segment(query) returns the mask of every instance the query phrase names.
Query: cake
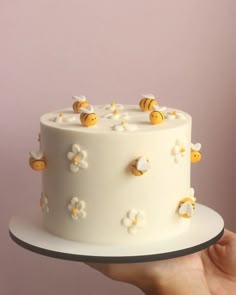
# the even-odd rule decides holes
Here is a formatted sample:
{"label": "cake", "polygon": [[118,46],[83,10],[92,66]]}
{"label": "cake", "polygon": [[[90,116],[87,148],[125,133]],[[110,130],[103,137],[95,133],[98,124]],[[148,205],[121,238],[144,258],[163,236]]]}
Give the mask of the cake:
{"label": "cake", "polygon": [[201,161],[200,144],[191,144],[191,116],[184,112],[173,108],[161,107],[152,95],[144,95],[138,105],[124,105],[113,102],[105,105],[92,105],[88,103],[85,97],[74,97],[73,107],[47,113],[41,116],[40,121],[39,151],[30,153],[29,163],[33,170],[40,171],[42,178],[42,183],[40,203],[43,224],[46,230],[55,235],[65,239],[86,243],[100,245],[142,245],[174,237],[189,230],[191,219],[194,215],[196,201],[190,179],[191,164]]}

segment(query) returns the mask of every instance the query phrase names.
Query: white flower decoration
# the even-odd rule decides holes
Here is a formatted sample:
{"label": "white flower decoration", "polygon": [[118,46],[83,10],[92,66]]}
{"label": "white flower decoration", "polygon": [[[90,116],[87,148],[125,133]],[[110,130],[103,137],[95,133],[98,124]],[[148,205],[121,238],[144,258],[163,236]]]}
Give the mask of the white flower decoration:
{"label": "white flower decoration", "polygon": [[112,112],[104,115],[104,118],[112,119],[116,120],[120,119],[124,120],[128,120],[129,118],[129,117],[128,113],[119,113],[121,112],[117,109],[116,109]]}
{"label": "white flower decoration", "polygon": [[108,110],[113,111],[116,109],[120,110],[124,109],[124,106],[122,104],[118,104],[113,101],[111,104],[106,104],[104,107],[104,109]]}
{"label": "white flower decoration", "polygon": [[87,214],[84,210],[86,206],[86,204],[83,200],[79,200],[77,197],[73,197],[70,202],[68,206],[68,209],[70,213],[73,220],[78,220],[80,218],[85,218]]}
{"label": "white flower decoration", "polygon": [[68,123],[72,122],[76,120],[75,116],[65,116],[64,113],[60,113],[58,114],[54,117],[50,119],[52,121],[58,123]]}
{"label": "white flower decoration", "polygon": [[134,124],[129,124],[125,121],[120,122],[122,123],[112,126],[112,129],[115,131],[122,131],[120,132],[127,131],[134,131],[138,129],[138,126]]}
{"label": "white flower decoration", "polygon": [[184,119],[182,120],[186,119],[186,117],[184,113],[176,111],[170,111],[172,112],[167,112],[166,114],[166,118],[169,120],[182,119]]}
{"label": "white flower decoration", "polygon": [[41,207],[43,213],[49,213],[48,200],[48,198],[46,194],[45,193],[41,193],[40,203],[40,207]]}
{"label": "white flower decoration", "polygon": [[88,166],[88,164],[86,160],[85,160],[87,157],[87,152],[83,150],[81,150],[79,145],[77,144],[73,144],[72,147],[72,152],[68,152],[67,155],[68,160],[72,161],[71,162],[70,166],[70,170],[75,173],[79,171],[80,168],[86,169]]}
{"label": "white flower decoration", "polygon": [[172,153],[174,157],[175,162],[178,164],[182,157],[183,158],[186,154],[186,146],[184,144],[177,140],[175,145],[173,149],[172,148]]}
{"label": "white flower decoration", "polygon": [[128,228],[127,229],[128,233],[132,235],[136,234],[140,229],[144,228],[145,224],[145,221],[144,212],[139,210],[133,209],[129,211],[128,210],[126,217],[121,220],[122,225],[123,225]]}

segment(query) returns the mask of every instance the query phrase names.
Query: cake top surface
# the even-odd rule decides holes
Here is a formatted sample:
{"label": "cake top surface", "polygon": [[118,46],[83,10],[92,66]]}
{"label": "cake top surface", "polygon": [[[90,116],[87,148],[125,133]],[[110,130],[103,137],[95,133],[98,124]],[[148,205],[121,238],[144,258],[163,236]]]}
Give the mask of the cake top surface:
{"label": "cake top surface", "polygon": [[89,133],[98,133],[102,132],[109,133],[126,133],[149,132],[158,131],[175,128],[187,124],[191,120],[191,116],[184,112],[175,108],[159,107],[156,111],[162,119],[161,123],[155,124],[150,123],[150,116],[151,112],[142,111],[138,105],[126,105],[116,104],[116,107],[112,104],[108,104],[104,105],[93,105],[89,113],[84,113],[84,121],[89,120],[94,120],[95,115],[98,121],[96,125],[89,127],[83,126],[81,119],[81,113],[75,113],[72,108],[68,108],[55,111],[42,115],[40,119],[40,123],[53,128],[74,131]]}

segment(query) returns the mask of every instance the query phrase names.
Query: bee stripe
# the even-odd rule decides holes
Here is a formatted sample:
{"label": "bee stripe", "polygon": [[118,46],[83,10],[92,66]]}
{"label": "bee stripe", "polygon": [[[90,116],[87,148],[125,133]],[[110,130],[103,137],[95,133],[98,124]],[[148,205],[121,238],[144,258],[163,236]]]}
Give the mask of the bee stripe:
{"label": "bee stripe", "polygon": [[148,106],[148,110],[151,110],[152,104],[154,103],[154,99],[151,99]]}
{"label": "bee stripe", "polygon": [[148,110],[147,103],[149,104],[149,100],[151,99],[146,98],[144,105],[144,109],[147,110]]}

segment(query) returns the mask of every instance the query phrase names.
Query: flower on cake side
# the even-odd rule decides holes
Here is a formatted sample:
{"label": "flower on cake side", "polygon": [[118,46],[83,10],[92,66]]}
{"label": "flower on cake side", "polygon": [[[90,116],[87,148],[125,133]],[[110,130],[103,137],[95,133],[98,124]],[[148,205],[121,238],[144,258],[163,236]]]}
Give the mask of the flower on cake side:
{"label": "flower on cake side", "polygon": [[46,193],[43,193],[42,191],[40,201],[40,206],[43,213],[49,213],[48,199],[48,195],[47,197]]}
{"label": "flower on cake side", "polygon": [[145,219],[144,212],[140,210],[132,209],[128,211],[125,217],[121,220],[121,224],[126,227],[129,234],[134,235],[141,229],[144,228],[145,224]]}
{"label": "flower on cake side", "polygon": [[178,140],[177,140],[175,145],[172,150],[172,154],[174,157],[174,161],[177,163],[179,163],[181,159],[181,158],[185,157],[186,153],[186,148],[185,144],[181,142]]}
{"label": "flower on cake side", "polygon": [[186,218],[191,218],[193,215],[195,208],[196,199],[194,195],[194,189],[192,188],[191,187],[189,193],[188,197],[185,198],[180,201],[178,209],[178,213],[181,217]]}
{"label": "flower on cake side", "polygon": [[86,204],[83,200],[78,199],[77,197],[73,197],[69,203],[68,205],[68,209],[70,213],[73,220],[78,220],[80,218],[84,218],[88,215],[87,214],[85,210]]}
{"label": "flower on cake side", "polygon": [[106,104],[104,107],[104,109],[112,111],[116,110],[120,110],[124,109],[124,106],[122,104],[118,104],[114,102],[116,101],[112,101],[111,104]]}
{"label": "flower on cake side", "polygon": [[113,126],[112,125],[112,130],[117,131],[123,132],[124,131],[134,131],[138,129],[138,126],[134,124],[129,124],[125,121],[122,121],[122,122]]}
{"label": "flower on cake side", "polygon": [[87,152],[85,150],[81,150],[80,146],[77,144],[73,144],[72,147],[72,151],[68,152],[67,155],[68,160],[71,162],[70,165],[70,170],[75,173],[79,171],[80,168],[84,169],[88,168],[88,164],[86,160],[87,156]]}

